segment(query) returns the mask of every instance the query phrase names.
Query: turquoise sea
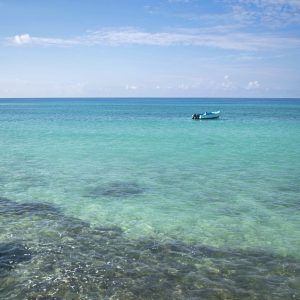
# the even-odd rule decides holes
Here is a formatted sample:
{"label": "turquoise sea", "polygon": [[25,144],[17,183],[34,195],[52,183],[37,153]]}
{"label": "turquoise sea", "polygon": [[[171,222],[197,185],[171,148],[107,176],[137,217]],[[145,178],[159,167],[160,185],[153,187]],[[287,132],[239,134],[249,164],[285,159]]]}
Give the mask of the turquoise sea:
{"label": "turquoise sea", "polygon": [[[300,99],[85,99],[0,99],[0,299],[300,299]],[[191,120],[191,114],[221,109],[221,118],[216,120]]]}

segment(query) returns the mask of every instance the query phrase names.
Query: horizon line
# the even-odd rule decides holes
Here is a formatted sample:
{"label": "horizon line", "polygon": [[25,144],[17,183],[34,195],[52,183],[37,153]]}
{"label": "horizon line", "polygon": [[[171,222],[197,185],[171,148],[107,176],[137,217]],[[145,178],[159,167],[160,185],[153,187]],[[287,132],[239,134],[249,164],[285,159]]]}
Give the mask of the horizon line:
{"label": "horizon line", "polygon": [[95,99],[93,100],[102,99],[135,99],[133,100],[142,99],[202,99],[200,100],[207,99],[244,99],[254,100],[261,99],[271,99],[275,100],[292,99],[300,100],[300,96],[298,97],[244,97],[240,97],[236,96],[230,97],[207,97],[203,96],[199,97],[194,96],[192,97],[184,97],[180,96],[176,97],[168,96],[161,96],[163,97],[155,96],[153,97],[149,96],[143,97],[145,96],[135,96],[131,97],[127,96],[121,97],[123,96],[115,96],[117,97],[109,96],[105,97],[101,96],[97,97],[98,96],[90,96],[86,97],[82,96],[76,97],[69,96],[67,97],[0,97],[0,101],[5,99],[9,100],[18,99],[22,100],[30,99],[34,100],[45,99],[67,99],[65,100],[72,99]]}

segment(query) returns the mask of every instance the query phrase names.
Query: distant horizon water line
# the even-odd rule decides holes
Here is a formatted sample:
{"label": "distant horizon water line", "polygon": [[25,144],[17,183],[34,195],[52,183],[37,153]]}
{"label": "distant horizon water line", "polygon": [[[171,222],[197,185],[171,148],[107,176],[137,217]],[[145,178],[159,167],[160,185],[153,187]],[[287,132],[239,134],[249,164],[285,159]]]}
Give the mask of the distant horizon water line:
{"label": "distant horizon water line", "polygon": [[164,96],[160,97],[156,96],[153,97],[135,96],[130,97],[126,96],[127,97],[120,96],[116,97],[110,96],[105,97],[101,96],[86,96],[88,97],[81,96],[77,96],[71,97],[72,96],[68,97],[0,97],[0,100],[39,100],[44,99],[42,100],[53,99],[62,99],[69,100],[80,99],[78,100],[89,99],[93,100],[102,99],[124,99],[126,100],[131,99],[135,100],[142,99],[155,99],[160,100],[158,99],[174,100],[178,99],[179,100],[189,99],[194,100],[198,99],[201,100],[211,99],[212,100],[218,99],[219,100],[258,100],[262,99],[267,100],[300,100],[300,96],[298,97],[235,97],[237,96],[231,97],[207,97],[203,96],[195,97],[186,96],[188,97],[176,96],[173,97],[169,96]]}

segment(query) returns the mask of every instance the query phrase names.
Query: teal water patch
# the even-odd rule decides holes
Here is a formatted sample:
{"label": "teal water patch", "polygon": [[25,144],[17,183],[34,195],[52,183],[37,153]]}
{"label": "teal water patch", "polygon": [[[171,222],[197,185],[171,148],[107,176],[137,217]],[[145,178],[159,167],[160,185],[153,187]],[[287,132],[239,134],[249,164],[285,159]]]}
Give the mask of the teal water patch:
{"label": "teal water patch", "polygon": [[[129,100],[0,100],[0,107],[0,195],[17,201],[48,202],[60,208],[64,215],[77,218],[93,226],[120,227],[127,239],[149,238],[164,242],[176,240],[195,245],[201,244],[209,247],[266,251],[275,255],[299,257],[300,239],[299,193],[300,163],[300,102],[296,100],[206,100]],[[191,120],[191,113],[221,109],[220,120],[202,122]]]}
{"label": "teal water patch", "polygon": [[[128,239],[120,227],[94,227],[79,219],[64,215],[60,210],[48,204],[42,203],[17,203],[0,197],[0,215],[1,225],[0,238],[6,240],[6,245],[0,244],[0,298],[5,299],[106,299],[200,299],[297,299],[300,295],[300,261],[290,257],[284,257],[265,251],[247,250],[224,248],[215,248],[204,245],[190,245],[178,240],[170,240],[166,242],[150,238]],[[6,261],[9,267],[1,269],[2,261]]]}

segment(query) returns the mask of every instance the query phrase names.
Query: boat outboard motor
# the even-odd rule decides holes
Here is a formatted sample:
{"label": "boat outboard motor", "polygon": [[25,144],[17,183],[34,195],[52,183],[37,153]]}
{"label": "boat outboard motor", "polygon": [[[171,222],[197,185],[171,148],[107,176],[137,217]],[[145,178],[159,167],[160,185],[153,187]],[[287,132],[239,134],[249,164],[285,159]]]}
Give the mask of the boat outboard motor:
{"label": "boat outboard motor", "polygon": [[193,114],[192,117],[193,120],[198,120],[200,118],[200,114]]}

